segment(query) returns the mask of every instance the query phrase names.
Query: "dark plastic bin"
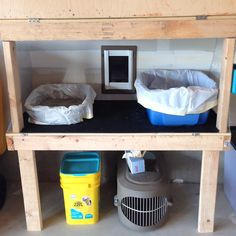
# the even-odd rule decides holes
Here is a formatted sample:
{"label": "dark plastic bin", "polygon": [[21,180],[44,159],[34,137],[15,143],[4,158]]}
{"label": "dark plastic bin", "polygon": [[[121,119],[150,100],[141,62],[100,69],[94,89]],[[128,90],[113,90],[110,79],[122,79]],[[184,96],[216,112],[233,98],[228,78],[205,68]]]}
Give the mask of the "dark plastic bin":
{"label": "dark plastic bin", "polygon": [[6,198],[6,193],[7,187],[6,180],[4,176],[0,174],[0,210],[3,206]]}
{"label": "dark plastic bin", "polygon": [[209,111],[203,113],[197,114],[188,114],[183,116],[175,115],[171,115],[154,111],[150,109],[147,109],[147,113],[148,117],[149,120],[152,125],[167,126],[182,126],[186,125],[187,126],[200,125],[205,124],[208,118],[209,112]]}
{"label": "dark plastic bin", "polygon": [[224,152],[224,191],[227,198],[232,208],[234,209],[235,213],[236,213],[236,167],[236,127],[231,127],[231,131],[232,135],[230,150]]}

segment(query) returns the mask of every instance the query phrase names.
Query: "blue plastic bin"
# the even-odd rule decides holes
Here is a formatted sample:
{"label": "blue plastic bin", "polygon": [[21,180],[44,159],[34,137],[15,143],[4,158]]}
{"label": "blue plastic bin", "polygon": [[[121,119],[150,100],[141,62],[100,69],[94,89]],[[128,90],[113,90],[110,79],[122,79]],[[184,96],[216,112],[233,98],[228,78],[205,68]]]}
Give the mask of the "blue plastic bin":
{"label": "blue plastic bin", "polygon": [[70,153],[65,154],[63,159],[61,165],[60,173],[67,175],[80,176],[88,174],[93,174],[98,172],[99,171],[100,163],[100,157],[98,153],[94,152],[74,152]]}
{"label": "blue plastic bin", "polygon": [[236,94],[236,66],[235,64],[233,68],[232,81],[232,91],[231,89],[232,94]]}
{"label": "blue plastic bin", "polygon": [[171,115],[154,111],[150,109],[147,109],[147,113],[148,117],[149,120],[152,125],[167,126],[181,126],[185,125],[187,126],[200,125],[205,124],[208,118],[209,112],[209,111],[203,113],[197,114],[190,114],[183,116],[175,115]]}

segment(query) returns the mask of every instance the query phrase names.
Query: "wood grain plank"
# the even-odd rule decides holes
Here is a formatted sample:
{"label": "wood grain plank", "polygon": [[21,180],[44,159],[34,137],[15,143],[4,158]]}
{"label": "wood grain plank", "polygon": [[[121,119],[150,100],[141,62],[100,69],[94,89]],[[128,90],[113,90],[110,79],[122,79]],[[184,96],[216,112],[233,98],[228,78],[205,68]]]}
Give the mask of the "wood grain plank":
{"label": "wood grain plank", "polygon": [[[4,106],[3,108],[4,103],[3,98],[3,87],[1,77],[0,79],[0,156],[5,152],[6,148],[6,141],[5,134],[6,130],[5,125]],[[1,74],[1,70],[0,72]]]}
{"label": "wood grain plank", "polygon": [[21,94],[20,85],[19,70],[16,56],[15,43],[16,42],[3,42],[3,48],[5,64],[7,81],[9,99],[10,107],[11,120],[13,132],[19,132],[22,130],[23,126],[23,116],[22,107]]}
{"label": "wood grain plank", "polygon": [[193,20],[185,19],[179,20],[157,19],[154,18],[150,19],[128,19],[94,20],[62,20],[54,21],[42,20],[38,23],[30,23],[27,21],[0,21],[0,39],[7,41],[41,40],[79,40],[77,39],[86,40],[119,40],[132,39],[136,40],[147,39],[173,39],[196,38],[227,38],[236,37],[236,18],[218,20],[220,19],[204,20]]}
{"label": "wood grain plank", "polygon": [[15,134],[7,133],[7,139],[8,149],[11,150],[96,150],[106,151],[117,150],[223,150],[227,148],[225,144],[229,143],[230,138],[230,134],[196,134],[170,134],[166,133],[150,134],[152,133],[144,134],[107,134],[103,133],[99,134],[71,134],[67,133],[59,134],[46,133],[42,134]]}
{"label": "wood grain plank", "polygon": [[221,69],[220,83],[219,90],[218,106],[217,119],[217,128],[218,128],[220,132],[226,132],[228,128],[228,118],[229,110],[230,98],[231,90],[232,72],[234,60],[235,44],[235,39],[224,39],[223,51]]}
{"label": "wood grain plank", "polygon": [[24,201],[25,213],[27,228],[28,231],[40,231],[42,228],[42,219],[41,208],[39,192],[38,181],[36,162],[35,157],[35,153],[34,151],[24,150],[19,150],[18,153],[19,163],[20,169],[21,179],[23,194]]}
{"label": "wood grain plank", "polygon": [[199,233],[206,233],[213,232],[214,230],[214,225],[215,205],[216,199],[217,181],[218,173],[219,157],[220,153],[217,151],[203,151],[202,156],[202,161],[201,178],[200,189],[199,206],[198,229]]}
{"label": "wood grain plank", "polygon": [[140,0],[118,0],[114,1],[108,0],[59,0],[46,0],[42,1],[34,0],[0,0],[0,19],[16,19],[35,18],[50,19],[55,18],[59,19],[72,18],[106,18],[153,17],[185,16],[208,15],[236,15],[236,1],[232,0],[197,0]]}

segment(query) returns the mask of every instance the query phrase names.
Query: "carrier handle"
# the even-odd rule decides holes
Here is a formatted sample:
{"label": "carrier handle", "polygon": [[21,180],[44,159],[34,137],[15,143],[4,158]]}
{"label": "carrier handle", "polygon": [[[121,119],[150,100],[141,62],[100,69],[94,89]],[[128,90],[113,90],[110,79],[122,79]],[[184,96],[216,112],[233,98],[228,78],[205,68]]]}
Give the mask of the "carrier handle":
{"label": "carrier handle", "polygon": [[122,205],[121,204],[116,194],[114,197],[114,206],[118,207],[118,206]]}

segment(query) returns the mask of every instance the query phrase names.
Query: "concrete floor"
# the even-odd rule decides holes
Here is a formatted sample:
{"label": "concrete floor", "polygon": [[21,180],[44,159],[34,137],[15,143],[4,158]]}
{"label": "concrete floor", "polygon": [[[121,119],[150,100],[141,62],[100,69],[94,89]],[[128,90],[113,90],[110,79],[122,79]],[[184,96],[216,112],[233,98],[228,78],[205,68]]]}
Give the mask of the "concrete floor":
{"label": "concrete floor", "polygon": [[[116,208],[113,205],[113,197],[116,191],[113,185],[104,186],[101,190],[101,201],[100,220],[96,225],[84,226],[70,226],[66,224],[65,219],[63,205],[63,194],[58,184],[41,184],[40,189],[42,201],[42,208],[44,224],[44,228],[42,232],[27,232],[26,229],[24,216],[22,194],[20,186],[12,183],[8,189],[8,193],[7,200],[3,208],[0,212],[0,236],[10,236],[14,235],[18,236],[25,235],[34,236],[39,235],[50,236],[48,235],[66,236],[81,235],[86,236],[90,236],[94,235],[99,236],[113,236],[120,235],[125,236],[142,235],[153,236],[151,235],[186,236],[198,235],[197,230],[198,202],[199,194],[199,185],[195,184],[176,184],[172,185],[172,189],[174,204],[171,208],[168,221],[162,228],[149,232],[140,232],[132,231],[124,227],[119,221]],[[215,226],[215,234],[203,234],[208,235],[236,236],[236,215],[229,205],[225,197],[221,185],[218,190]]]}

